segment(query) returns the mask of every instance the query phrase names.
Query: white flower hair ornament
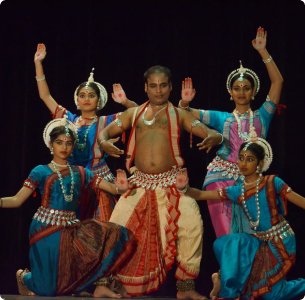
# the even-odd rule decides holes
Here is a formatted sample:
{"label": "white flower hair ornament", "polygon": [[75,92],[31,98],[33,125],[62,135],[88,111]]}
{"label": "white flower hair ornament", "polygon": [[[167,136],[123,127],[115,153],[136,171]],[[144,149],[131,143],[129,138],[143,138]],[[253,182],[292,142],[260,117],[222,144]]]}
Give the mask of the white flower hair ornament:
{"label": "white flower hair ornament", "polygon": [[240,66],[238,69],[234,70],[228,75],[226,83],[226,87],[229,93],[230,93],[232,80],[235,76],[236,74],[240,74],[239,75],[238,81],[239,79],[241,81],[245,79],[244,76],[245,74],[249,76],[253,79],[254,83],[255,96],[257,94],[260,88],[260,82],[259,78],[256,73],[252,70],[248,68],[243,67],[241,60],[240,61]]}
{"label": "white flower hair ornament", "polygon": [[266,172],[269,168],[272,162],[273,158],[273,154],[271,146],[265,139],[258,137],[257,137],[249,140],[243,149],[244,150],[246,151],[250,144],[255,143],[261,146],[264,150],[265,155],[263,161],[262,172]]}
{"label": "white flower hair ornament", "polygon": [[70,136],[69,129],[73,132],[75,139],[76,142],[77,140],[77,127],[70,121],[66,118],[58,118],[49,122],[45,127],[43,133],[43,137],[45,145],[50,149],[51,149],[50,140],[50,134],[54,128],[61,126],[65,126],[66,136]]}
{"label": "white flower hair ornament", "polygon": [[[104,86],[98,82],[94,81],[94,68],[92,68],[92,71],[91,71],[87,82],[86,83],[85,88],[88,88],[90,83],[95,83],[98,88],[100,92],[100,96],[98,100],[97,109],[98,110],[99,110],[103,109],[106,104],[108,99],[108,95],[106,90]],[[78,99],[77,92],[79,88],[79,86],[78,86],[75,91],[74,94],[74,101],[77,108],[78,108]]]}

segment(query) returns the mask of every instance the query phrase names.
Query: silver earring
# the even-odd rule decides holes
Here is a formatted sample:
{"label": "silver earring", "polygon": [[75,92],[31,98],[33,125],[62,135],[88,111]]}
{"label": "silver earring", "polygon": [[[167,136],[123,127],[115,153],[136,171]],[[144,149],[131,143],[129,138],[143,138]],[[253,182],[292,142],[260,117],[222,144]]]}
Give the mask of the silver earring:
{"label": "silver earring", "polygon": [[253,100],[256,98],[253,96],[250,98]]}
{"label": "silver earring", "polygon": [[257,166],[256,171],[257,174],[261,174],[261,171],[259,166]]}
{"label": "silver earring", "polygon": [[52,156],[53,154],[53,147],[51,147],[50,152]]}
{"label": "silver earring", "polygon": [[232,95],[230,98],[230,101],[233,101]]}

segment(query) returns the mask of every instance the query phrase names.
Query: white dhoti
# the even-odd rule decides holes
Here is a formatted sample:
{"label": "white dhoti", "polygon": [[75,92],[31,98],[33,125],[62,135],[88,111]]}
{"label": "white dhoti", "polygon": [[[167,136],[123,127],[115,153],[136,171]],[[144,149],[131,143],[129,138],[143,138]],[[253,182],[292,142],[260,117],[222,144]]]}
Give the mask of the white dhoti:
{"label": "white dhoti", "polygon": [[150,293],[159,289],[160,285],[165,281],[167,272],[176,260],[177,264],[176,277],[178,280],[195,279],[199,274],[202,251],[203,224],[199,208],[195,200],[178,192],[175,186],[175,180],[180,168],[174,168],[167,172],[155,175],[145,174],[137,170],[129,180],[134,186],[119,199],[109,221],[125,226],[133,232],[138,243],[137,248],[131,258],[119,272],[118,277],[130,295],[140,295]]}

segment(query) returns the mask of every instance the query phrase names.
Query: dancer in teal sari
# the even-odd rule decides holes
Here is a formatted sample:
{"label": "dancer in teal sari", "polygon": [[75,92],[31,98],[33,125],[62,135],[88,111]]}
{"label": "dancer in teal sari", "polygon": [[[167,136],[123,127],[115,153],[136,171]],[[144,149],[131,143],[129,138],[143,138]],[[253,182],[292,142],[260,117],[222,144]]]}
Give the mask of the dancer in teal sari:
{"label": "dancer in teal sari", "polygon": [[[108,96],[107,92],[103,85],[93,79],[93,69],[87,81],[77,87],[74,93],[74,101],[80,115],[73,113],[59,104],[53,97],[50,92],[43,66],[43,61],[46,56],[46,46],[43,44],[38,44],[34,59],[36,74],[37,85],[40,97],[54,118],[62,118],[65,116],[77,126],[78,141],[73,150],[73,154],[69,158],[69,163],[75,165],[82,166],[99,175],[108,182],[114,182],[114,176],[111,171],[106,162],[107,154],[105,155],[98,142],[97,138],[102,129],[115,120],[118,114],[107,115],[105,116],[98,114],[103,109],[107,102]],[[102,190],[97,193],[97,206],[85,213],[87,216],[91,216],[94,209],[94,217],[100,221],[108,221],[118,198],[112,195]],[[112,98],[127,108],[138,105],[127,98],[122,88],[119,84],[114,84]],[[86,199],[90,198],[89,194]],[[112,142],[119,140],[115,139]],[[91,200],[87,200],[87,203]]]}
{"label": "dancer in teal sari", "polygon": [[73,124],[65,119],[57,119],[50,122],[46,127],[44,134],[45,143],[50,149],[54,156],[50,164],[36,166],[30,173],[23,186],[15,196],[0,198],[0,207],[5,208],[12,208],[17,207],[27,200],[37,188],[41,194],[41,205],[34,215],[30,226],[29,235],[30,249],[29,258],[31,271],[26,270],[18,270],[16,274],[19,291],[21,295],[34,295],[47,296],[68,295],[81,292],[93,284],[97,284],[93,297],[111,297],[118,298],[122,296],[110,290],[110,276],[115,274],[117,269],[122,265],[133,249],[134,241],[132,234],[124,227],[112,223],[102,222],[92,219],[81,221],[77,218],[83,190],[88,189],[97,190],[102,189],[112,194],[120,194],[126,190],[128,186],[126,175],[123,171],[119,171],[116,184],[108,182],[101,177],[82,167],[70,165],[67,160],[72,151],[76,137]]}
{"label": "dancer in teal sari", "polygon": [[[285,218],[287,211],[287,200],[304,209],[305,209],[305,198],[296,193],[279,177],[273,175],[265,176],[261,174],[269,168],[272,158],[272,151],[270,146],[262,137],[255,140],[243,143],[240,148],[238,162],[239,169],[244,178],[241,184],[236,185],[212,191],[201,191],[197,189],[189,188],[185,193],[198,200],[216,199],[214,200],[232,201],[232,220],[231,233],[217,238],[214,244],[214,252],[220,266],[220,272],[212,275],[214,287],[210,295],[212,299],[254,299],[259,297],[266,299],[286,300],[290,299],[297,300],[305,296],[305,279],[301,279],[286,281],[286,275],[295,262],[296,251],[295,234]],[[182,189],[185,182],[185,175],[181,174],[181,178],[177,178],[177,182],[181,182]]]}

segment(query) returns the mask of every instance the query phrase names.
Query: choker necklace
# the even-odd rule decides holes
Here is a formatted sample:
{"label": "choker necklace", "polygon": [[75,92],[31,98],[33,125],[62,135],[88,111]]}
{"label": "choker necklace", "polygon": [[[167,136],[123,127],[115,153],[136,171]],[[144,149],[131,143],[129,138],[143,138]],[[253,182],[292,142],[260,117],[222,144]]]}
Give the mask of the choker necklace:
{"label": "choker necklace", "polygon": [[67,164],[60,164],[56,163],[53,159],[51,162],[53,166],[53,164],[57,166],[57,167],[61,167],[64,168],[68,166],[68,162]]}
{"label": "choker necklace", "polygon": [[250,215],[245,199],[245,194],[244,196],[245,190],[245,184],[244,180],[241,189],[241,193],[242,205],[246,215],[249,221],[250,225],[250,227],[254,230],[256,230],[259,225],[260,219],[260,215],[259,196],[259,185],[261,181],[262,177],[260,176],[259,176],[256,181],[256,186],[255,201],[257,214],[257,218],[254,222]]}
{"label": "choker necklace", "polygon": [[66,192],[63,182],[63,178],[61,174],[57,168],[56,163],[52,162],[54,161],[52,159],[51,163],[54,169],[58,176],[60,185],[64,198],[66,202],[70,202],[73,200],[74,184],[74,177],[72,169],[70,165],[71,164],[67,164],[68,167],[70,172],[71,178],[71,184],[70,191],[70,195],[67,195]]}
{"label": "choker necklace", "polygon": [[97,122],[97,115],[89,119],[92,120],[92,122],[90,124],[89,126],[88,124],[84,134],[83,143],[80,143],[79,134],[79,130],[81,126],[80,123],[83,119],[87,119],[89,118],[83,118],[81,115],[77,120],[75,124],[78,130],[77,140],[76,147],[83,152],[87,145],[87,137],[90,129],[93,124]]}
{"label": "choker necklace", "polygon": [[155,113],[154,114],[153,118],[151,120],[147,120],[145,119],[145,115],[149,106],[151,107],[149,104],[145,109],[143,114],[142,117],[143,123],[147,126],[151,126],[155,123],[156,117],[161,111],[167,107],[167,105],[166,105],[160,109]]}
{"label": "choker necklace", "polygon": [[96,114],[95,116],[91,117],[82,117],[82,119],[87,120],[93,120],[97,118]]}
{"label": "choker necklace", "polygon": [[[244,179],[244,185],[250,185],[256,182],[257,182],[257,178],[256,180],[250,182],[246,182]],[[259,177],[258,176],[258,178],[259,178]]]}
{"label": "choker necklace", "polygon": [[[238,128],[238,136],[245,141],[252,137],[256,137],[257,135],[255,131],[255,129],[253,125],[253,112],[250,107],[245,113],[241,113],[236,109],[234,109],[233,114],[237,122]],[[242,132],[241,118],[239,117],[241,116],[245,117],[248,113],[249,115],[249,132]]]}

